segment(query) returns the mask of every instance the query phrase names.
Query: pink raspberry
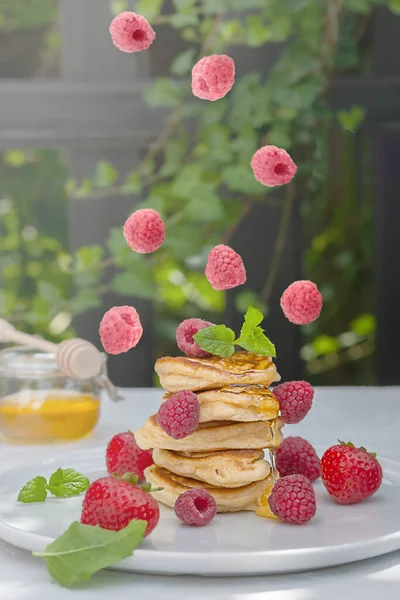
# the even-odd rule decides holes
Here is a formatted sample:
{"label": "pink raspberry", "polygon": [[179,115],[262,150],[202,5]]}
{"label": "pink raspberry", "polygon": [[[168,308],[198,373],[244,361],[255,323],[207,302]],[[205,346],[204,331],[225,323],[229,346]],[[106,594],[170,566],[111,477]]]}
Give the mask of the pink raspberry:
{"label": "pink raspberry", "polygon": [[160,248],[164,240],[166,227],[158,212],[152,209],[139,209],[132,214],[126,221],[124,225],[123,232],[128,245],[135,251],[143,254],[152,252]]}
{"label": "pink raspberry", "polygon": [[300,280],[294,282],[286,288],[281,297],[280,303],[283,311],[287,319],[291,322],[297,325],[302,325],[310,323],[316,320],[321,313],[323,301],[322,296],[317,287],[314,283],[308,280]]}
{"label": "pink raspberry", "polygon": [[212,287],[218,291],[230,289],[243,284],[246,280],[246,271],[241,256],[228,246],[222,244],[213,248],[209,254],[205,272],[207,278]]}
{"label": "pink raspberry", "polygon": [[137,52],[148,49],[153,42],[156,36],[155,32],[144,17],[133,12],[126,11],[121,13],[114,18],[110,25],[109,29],[114,45],[120,50],[127,53]]}
{"label": "pink raspberry", "polygon": [[316,501],[314,489],[310,481],[302,475],[291,475],[286,477],[280,478],[274,486],[268,501],[272,511],[280,520],[295,524],[303,524],[308,522],[315,516],[316,510]]}
{"label": "pink raspberry", "polygon": [[105,351],[110,354],[119,354],[127,351],[136,346],[142,337],[143,329],[141,325],[139,316],[135,308],[128,306],[115,306],[105,313],[100,324],[99,333]]}
{"label": "pink raspberry", "polygon": [[292,180],[296,173],[297,167],[287,152],[283,149],[273,146],[266,146],[261,148],[253,155],[251,163],[255,179],[264,185],[270,187],[278,186],[286,184]]}
{"label": "pink raspberry", "polygon": [[314,395],[314,389],[308,382],[302,381],[294,381],[290,382],[284,382],[273,389],[273,393],[279,402],[281,415],[284,422],[288,424],[295,424],[301,421],[307,414],[311,408]]}
{"label": "pink raspberry", "polygon": [[196,63],[192,70],[192,90],[194,95],[198,98],[213,101],[223,98],[232,88],[235,80],[235,64],[232,58],[226,55],[211,55],[203,58]]}
{"label": "pink raspberry", "polygon": [[312,445],[306,440],[298,436],[286,438],[279,447],[276,454],[276,464],[279,474],[283,477],[288,475],[299,474],[305,476],[312,482],[320,477],[320,461]]}
{"label": "pink raspberry", "polygon": [[210,356],[210,354],[201,349],[199,345],[194,341],[193,336],[200,330],[212,326],[213,324],[207,321],[197,318],[191,318],[183,321],[178,327],[176,333],[177,344],[180,350],[186,354],[186,356],[193,358],[204,358]]}
{"label": "pink raspberry", "polygon": [[202,526],[206,525],[213,520],[217,512],[217,508],[215,500],[208,491],[202,488],[195,488],[185,492],[178,497],[175,503],[174,509],[177,517],[186,524],[194,526]]}
{"label": "pink raspberry", "polygon": [[197,396],[192,392],[187,390],[183,390],[169,397],[166,401],[162,403],[157,415],[157,423],[165,432],[169,436],[175,439],[181,439],[186,437],[193,433],[197,427],[199,423],[200,406]]}

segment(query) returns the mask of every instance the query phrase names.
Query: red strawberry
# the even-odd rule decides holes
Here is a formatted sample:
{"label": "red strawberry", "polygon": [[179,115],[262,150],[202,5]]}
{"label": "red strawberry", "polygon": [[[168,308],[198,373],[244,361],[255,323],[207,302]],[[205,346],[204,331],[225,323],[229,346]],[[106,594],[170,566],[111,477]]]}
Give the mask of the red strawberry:
{"label": "red strawberry", "polygon": [[158,504],[151,494],[128,480],[114,477],[105,477],[92,483],[85,494],[82,506],[81,523],[94,526],[98,525],[102,528],[118,531],[126,527],[132,519],[144,520],[148,522],[145,535],[149,535],[157,525],[159,518],[159,508]]}
{"label": "red strawberry", "polygon": [[115,474],[121,476],[128,472],[136,475],[140,480],[144,480],[144,470],[149,466],[153,464],[152,453],[148,450],[143,450],[137,445],[134,434],[130,432],[116,434],[110,441],[107,447],[106,454],[106,464],[109,475]]}
{"label": "red strawberry", "polygon": [[335,501],[340,504],[351,504],[359,502],[373,495],[379,488],[382,482],[382,469],[374,454],[369,454],[363,447],[357,448],[351,443],[340,442],[338,445],[334,445],[325,452],[321,460],[321,478],[328,492]]}

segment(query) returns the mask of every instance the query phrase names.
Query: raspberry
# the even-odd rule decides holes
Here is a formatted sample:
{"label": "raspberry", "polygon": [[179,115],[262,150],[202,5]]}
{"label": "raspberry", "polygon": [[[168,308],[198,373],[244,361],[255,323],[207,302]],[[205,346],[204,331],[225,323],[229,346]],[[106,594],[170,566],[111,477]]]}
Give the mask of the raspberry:
{"label": "raspberry", "polygon": [[243,284],[246,280],[246,271],[241,256],[228,246],[222,244],[213,248],[209,254],[205,272],[207,278],[212,287],[218,291],[230,289]]}
{"label": "raspberry", "polygon": [[176,333],[177,344],[180,350],[186,354],[186,356],[193,358],[204,358],[210,356],[210,354],[201,349],[199,345],[194,341],[193,336],[200,330],[212,326],[213,324],[207,321],[197,318],[191,318],[183,321],[178,327]]}
{"label": "raspberry", "polygon": [[279,402],[280,406],[281,417],[286,424],[295,424],[301,421],[307,414],[311,408],[314,395],[314,389],[308,382],[302,381],[293,381],[280,384],[273,389],[273,393]]}
{"label": "raspberry", "polygon": [[298,325],[302,325],[310,323],[316,320],[321,313],[323,301],[322,296],[314,283],[308,280],[298,280],[289,285],[282,295],[280,302],[283,311],[287,319],[291,322]]}
{"label": "raspberry", "polygon": [[296,174],[297,167],[287,152],[283,149],[273,146],[266,146],[261,148],[253,155],[251,163],[255,179],[264,185],[270,187],[278,186],[286,184],[290,182]]}
{"label": "raspberry", "polygon": [[100,324],[99,332],[103,346],[106,352],[110,354],[118,354],[126,352],[137,345],[142,336],[143,330],[141,325],[139,316],[135,308],[128,306],[115,306],[105,313]]}
{"label": "raspberry", "polygon": [[232,88],[235,80],[235,65],[233,59],[226,55],[211,55],[203,58],[195,64],[192,70],[192,90],[194,95],[198,98],[213,101],[223,98]]}
{"label": "raspberry", "polygon": [[157,423],[169,436],[175,439],[181,439],[190,435],[197,427],[199,423],[199,417],[200,409],[199,402],[196,395],[192,391],[183,390],[169,397],[161,406],[157,414]]}
{"label": "raspberry", "polygon": [[185,492],[178,497],[175,503],[174,509],[177,517],[186,524],[194,526],[200,526],[207,525],[215,516],[217,512],[216,502],[209,492],[202,488],[195,488]]}
{"label": "raspberry", "polygon": [[149,535],[156,526],[159,519],[159,507],[155,499],[146,491],[128,481],[112,477],[105,477],[92,483],[86,492],[82,505],[81,523],[94,526],[98,525],[102,528],[117,531],[126,527],[133,519],[144,520],[148,523],[145,534]]}
{"label": "raspberry", "polygon": [[320,461],[312,445],[303,438],[297,436],[295,437],[287,437],[278,448],[276,455],[276,464],[279,474],[283,477],[288,475],[299,474],[305,476],[312,482],[320,477]]}
{"label": "raspberry", "polygon": [[144,17],[133,12],[126,11],[121,13],[114,18],[110,25],[109,29],[114,45],[120,50],[127,53],[137,52],[148,49],[154,41],[156,34],[148,22]]}
{"label": "raspberry", "polygon": [[165,235],[165,225],[158,212],[152,209],[141,209],[134,212],[126,221],[124,225],[123,232],[128,245],[136,252],[144,254],[153,252],[159,248],[163,243]]}
{"label": "raspberry", "polygon": [[125,473],[134,473],[140,480],[144,480],[144,470],[149,466],[153,464],[152,453],[148,450],[142,450],[137,444],[133,432],[126,432],[115,435],[108,444],[106,451],[106,460],[107,470],[110,475],[115,474],[122,477]]}
{"label": "raspberry", "polygon": [[279,479],[273,488],[269,500],[269,506],[272,511],[280,520],[295,524],[302,524],[306,523],[312,519],[316,512],[316,501],[314,489],[310,481],[302,475],[291,475]]}

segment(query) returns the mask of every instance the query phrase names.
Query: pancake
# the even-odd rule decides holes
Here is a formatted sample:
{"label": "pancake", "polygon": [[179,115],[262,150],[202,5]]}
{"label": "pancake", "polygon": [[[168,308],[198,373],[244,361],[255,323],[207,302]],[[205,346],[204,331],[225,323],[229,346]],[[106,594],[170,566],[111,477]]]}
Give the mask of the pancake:
{"label": "pancake", "polygon": [[[250,386],[244,385],[238,385],[234,386],[228,386],[221,389],[201,391],[196,394],[200,404],[200,423],[220,420],[225,421],[237,421],[242,422],[262,420],[267,421],[271,420],[277,417],[279,412],[279,403],[268,387],[257,385]],[[171,393],[164,394],[163,401],[170,397]]]}
{"label": "pancake", "polygon": [[264,458],[264,450],[230,450],[214,452],[184,453],[158,449],[153,450],[153,459],[155,464],[168,470],[175,474],[204,482],[218,487],[235,488],[247,485],[252,482],[264,479],[271,473],[270,465]]}
{"label": "pancake", "polygon": [[253,511],[257,510],[260,506],[260,501],[262,493],[271,485],[272,477],[237,488],[230,488],[218,487],[203,483],[196,480],[176,475],[163,468],[153,465],[145,469],[145,475],[146,481],[157,487],[162,487],[163,489],[152,493],[156,500],[170,507],[174,506],[175,502],[179,495],[193,488],[205,488],[214,498],[216,502],[218,512],[235,512],[244,510]]}
{"label": "pancake", "polygon": [[267,386],[280,379],[275,366],[270,357],[264,357],[244,351],[239,351],[227,357],[212,356],[208,358],[197,359],[186,357],[164,357],[157,360],[154,368],[159,376],[162,387],[169,392],[184,390],[198,391],[225,387],[231,385],[261,384]]}
{"label": "pancake", "polygon": [[177,440],[169,436],[158,426],[155,414],[146,421],[142,428],[135,432],[135,438],[140,448],[145,449],[157,448],[187,452],[199,452],[238,449],[254,449],[267,448],[272,446],[278,447],[283,439],[280,430],[284,422],[279,418],[274,421],[234,422],[217,421],[199,424],[198,428],[190,435],[182,439]]}

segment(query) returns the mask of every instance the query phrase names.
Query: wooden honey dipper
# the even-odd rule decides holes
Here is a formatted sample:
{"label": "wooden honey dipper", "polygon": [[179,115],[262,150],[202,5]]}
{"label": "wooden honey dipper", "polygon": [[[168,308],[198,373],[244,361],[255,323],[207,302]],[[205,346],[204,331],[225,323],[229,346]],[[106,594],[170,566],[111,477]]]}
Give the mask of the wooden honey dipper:
{"label": "wooden honey dipper", "polygon": [[102,369],[104,360],[99,350],[91,343],[83,339],[77,338],[66,340],[59,344],[56,344],[34,336],[16,330],[11,324],[0,318],[0,342],[14,342],[40,350],[47,352],[54,353],[60,370],[67,376],[73,379],[83,380],[93,378],[99,375]]}

